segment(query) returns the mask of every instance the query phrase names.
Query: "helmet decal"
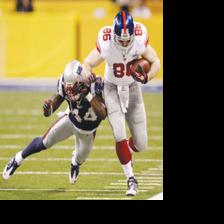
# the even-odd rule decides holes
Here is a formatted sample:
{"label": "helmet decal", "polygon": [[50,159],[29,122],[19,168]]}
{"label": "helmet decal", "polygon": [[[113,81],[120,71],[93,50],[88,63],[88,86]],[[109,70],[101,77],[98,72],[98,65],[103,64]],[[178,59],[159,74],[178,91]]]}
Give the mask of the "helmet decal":
{"label": "helmet decal", "polygon": [[124,29],[124,33],[125,35],[127,31],[126,22],[126,18],[125,11],[122,11],[123,24],[124,28],[123,31]]}
{"label": "helmet decal", "polygon": [[79,65],[78,68],[76,72],[78,75],[81,75],[82,69],[81,65],[80,67]]}

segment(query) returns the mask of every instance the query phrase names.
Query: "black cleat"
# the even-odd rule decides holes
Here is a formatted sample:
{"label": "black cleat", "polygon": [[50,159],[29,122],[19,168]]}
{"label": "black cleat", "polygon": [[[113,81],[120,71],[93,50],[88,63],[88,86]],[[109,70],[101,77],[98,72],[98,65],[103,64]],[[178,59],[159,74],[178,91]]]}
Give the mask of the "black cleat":
{"label": "black cleat", "polygon": [[15,159],[16,158],[12,158],[9,163],[5,166],[3,173],[3,179],[9,179],[12,174],[13,176],[13,174],[15,171],[20,165],[18,165],[18,164]]}
{"label": "black cleat", "polygon": [[138,188],[138,184],[137,180],[133,177],[130,177],[127,182],[128,188],[128,189],[126,193],[127,196],[135,196],[137,194]]}
{"label": "black cleat", "polygon": [[73,184],[76,182],[79,172],[79,165],[75,165],[71,164],[71,170],[69,176],[69,181],[72,185]]}

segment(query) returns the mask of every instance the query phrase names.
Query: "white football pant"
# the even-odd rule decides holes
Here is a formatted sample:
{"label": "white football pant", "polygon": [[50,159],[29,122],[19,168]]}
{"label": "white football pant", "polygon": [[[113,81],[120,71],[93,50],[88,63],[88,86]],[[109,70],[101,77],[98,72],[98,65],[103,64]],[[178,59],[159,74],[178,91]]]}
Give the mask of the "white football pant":
{"label": "white football pant", "polygon": [[68,115],[64,115],[56,121],[44,136],[43,141],[44,147],[49,148],[57,143],[66,139],[73,135],[77,136],[76,137],[76,151],[75,155],[76,157],[75,159],[78,164],[82,164],[87,158],[92,148],[95,133],[85,134],[79,132],[69,118]]}
{"label": "white football pant", "polygon": [[112,127],[113,132],[114,136],[116,142],[119,142],[125,139],[127,139],[126,135],[125,120],[126,120],[130,130],[133,140],[134,144],[138,151],[141,151],[147,148],[147,143],[148,139],[147,135],[147,131],[146,114],[140,84],[137,82],[132,83],[129,87],[129,105],[127,111],[127,113],[123,113],[121,107],[118,94],[117,85],[110,83],[105,81],[104,88],[104,93],[105,101],[107,109],[109,121]]}

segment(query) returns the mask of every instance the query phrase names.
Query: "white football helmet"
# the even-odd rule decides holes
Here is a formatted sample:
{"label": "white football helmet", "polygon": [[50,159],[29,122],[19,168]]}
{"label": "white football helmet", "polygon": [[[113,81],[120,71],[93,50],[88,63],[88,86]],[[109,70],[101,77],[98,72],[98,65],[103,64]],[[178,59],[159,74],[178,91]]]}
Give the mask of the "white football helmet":
{"label": "white football helmet", "polygon": [[82,66],[80,62],[76,60],[74,60],[72,61],[66,65],[64,72],[64,82],[70,84],[74,84],[75,82],[79,82],[83,80],[82,72],[83,70]]}
{"label": "white football helmet", "polygon": [[83,70],[82,66],[80,62],[76,60],[74,60],[72,61],[66,65],[63,76],[63,83],[65,92],[70,101],[78,101],[87,94],[89,90],[88,88],[83,81],[84,81],[83,74]]}

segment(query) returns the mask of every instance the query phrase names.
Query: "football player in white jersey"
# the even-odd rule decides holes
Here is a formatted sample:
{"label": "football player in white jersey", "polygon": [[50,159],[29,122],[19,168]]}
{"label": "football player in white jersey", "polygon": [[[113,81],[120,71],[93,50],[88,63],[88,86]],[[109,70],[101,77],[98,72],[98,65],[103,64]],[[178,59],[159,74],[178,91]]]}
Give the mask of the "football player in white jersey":
{"label": "football player in white jersey", "polygon": [[86,78],[82,66],[79,61],[74,60],[67,64],[63,73],[58,80],[57,91],[52,97],[44,102],[43,109],[43,114],[47,117],[57,110],[65,99],[68,103],[70,111],[66,114],[66,113],[56,121],[42,137],[37,137],[23,150],[17,153],[4,168],[3,175],[3,179],[9,179],[10,177],[21,164],[24,159],[33,154],[49,148],[55,144],[68,138],[74,134],[76,138],[76,150],[74,151],[71,163],[71,170],[69,174],[69,180],[72,185],[76,180],[79,173],[79,166],[86,161],[88,155],[91,151],[97,128],[102,120],[106,118],[106,112],[104,104],[97,104],[97,99],[102,99],[101,94],[103,90],[103,83],[101,78],[94,75],[89,76],[89,78]]}
{"label": "football player in white jersey", "polygon": [[[83,68],[87,74],[92,74],[92,69],[100,64],[105,60],[106,64],[104,78],[104,97],[108,115],[109,122],[112,128],[114,136],[117,154],[127,179],[128,188],[126,195],[134,196],[137,194],[138,184],[133,172],[132,161],[132,153],[141,151],[147,148],[147,130],[146,115],[140,85],[141,83],[145,84],[146,83],[155,77],[160,68],[160,61],[155,51],[148,43],[148,36],[147,31],[144,25],[138,22],[134,22],[132,16],[127,12],[122,10],[116,15],[113,26],[105,26],[99,31],[95,50],[91,51],[84,61]],[[142,69],[130,74],[130,64],[137,58],[146,58],[151,64],[150,70],[147,75]],[[127,140],[125,125],[125,119],[127,122],[132,136]]]}

